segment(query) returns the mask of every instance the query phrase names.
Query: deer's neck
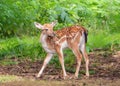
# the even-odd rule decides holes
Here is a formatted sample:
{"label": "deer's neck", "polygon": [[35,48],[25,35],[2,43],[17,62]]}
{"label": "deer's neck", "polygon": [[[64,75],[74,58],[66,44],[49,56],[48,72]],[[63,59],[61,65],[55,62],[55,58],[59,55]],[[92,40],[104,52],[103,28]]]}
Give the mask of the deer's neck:
{"label": "deer's neck", "polygon": [[45,50],[46,52],[50,53],[54,53],[55,51],[54,52],[54,47],[53,38],[48,36],[48,35],[42,33],[40,37],[40,41],[42,45],[42,46]]}
{"label": "deer's neck", "polygon": [[48,35],[41,33],[40,40],[41,44],[42,43],[46,42]]}

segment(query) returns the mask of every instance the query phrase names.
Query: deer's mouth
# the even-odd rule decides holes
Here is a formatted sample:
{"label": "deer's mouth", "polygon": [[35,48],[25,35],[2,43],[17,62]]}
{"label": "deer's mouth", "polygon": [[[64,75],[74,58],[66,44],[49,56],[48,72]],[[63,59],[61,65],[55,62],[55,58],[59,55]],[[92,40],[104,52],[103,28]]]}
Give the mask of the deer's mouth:
{"label": "deer's mouth", "polygon": [[57,35],[53,32],[53,33],[47,35],[53,37]]}

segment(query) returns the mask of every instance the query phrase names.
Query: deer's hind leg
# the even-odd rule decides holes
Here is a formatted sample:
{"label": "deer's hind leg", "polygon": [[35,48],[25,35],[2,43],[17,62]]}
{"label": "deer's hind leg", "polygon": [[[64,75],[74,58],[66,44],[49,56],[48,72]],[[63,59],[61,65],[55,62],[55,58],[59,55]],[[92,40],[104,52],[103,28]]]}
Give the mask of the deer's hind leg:
{"label": "deer's hind leg", "polygon": [[86,67],[86,76],[89,77],[89,58],[86,51],[85,45],[82,45],[80,48],[81,51],[85,61]]}
{"label": "deer's hind leg", "polygon": [[80,68],[81,64],[82,56],[80,52],[78,47],[74,47],[73,49],[72,47],[72,50],[75,56],[76,56],[77,64],[76,68],[75,77],[78,78]]}

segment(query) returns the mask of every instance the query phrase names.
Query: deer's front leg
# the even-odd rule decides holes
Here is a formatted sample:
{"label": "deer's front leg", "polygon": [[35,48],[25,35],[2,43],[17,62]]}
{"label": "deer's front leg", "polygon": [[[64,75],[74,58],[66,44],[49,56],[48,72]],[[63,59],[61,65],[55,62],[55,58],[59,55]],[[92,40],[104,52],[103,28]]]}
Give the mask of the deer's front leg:
{"label": "deer's front leg", "polygon": [[67,75],[66,72],[64,64],[64,59],[63,52],[61,48],[57,47],[57,49],[56,50],[59,57],[59,60],[62,67],[63,73],[63,78],[65,79]]}
{"label": "deer's front leg", "polygon": [[45,59],[42,67],[37,76],[37,77],[41,77],[42,74],[44,69],[45,69],[46,65],[48,64],[51,59],[53,55],[54,54],[50,54],[48,53]]}

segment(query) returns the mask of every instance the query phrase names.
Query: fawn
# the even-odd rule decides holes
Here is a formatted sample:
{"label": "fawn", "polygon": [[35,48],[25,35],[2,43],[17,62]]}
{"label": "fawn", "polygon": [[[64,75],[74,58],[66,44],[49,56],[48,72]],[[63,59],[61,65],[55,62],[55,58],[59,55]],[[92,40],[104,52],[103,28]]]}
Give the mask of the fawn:
{"label": "fawn", "polygon": [[53,30],[54,26],[56,25],[57,21],[54,21],[54,22],[42,25],[40,23],[34,22],[34,23],[37,28],[42,30],[40,38],[40,43],[41,41],[42,46],[47,53],[47,54],[42,67],[37,76],[37,77],[41,77],[42,73],[46,66],[49,62],[54,54],[56,53],[58,54],[60,63],[62,67],[63,73],[63,78],[65,79],[67,75],[66,72],[64,64],[64,62],[63,49],[68,48],[70,48],[73,52],[76,57],[77,63],[76,71],[75,73],[75,77],[78,78],[79,71],[81,63],[82,58],[82,54],[85,60],[86,66],[86,76],[89,77],[89,58],[86,52],[86,47],[85,47],[87,40],[87,30],[84,28],[78,25],[76,25],[69,27],[64,28],[60,30],[54,31]]}

